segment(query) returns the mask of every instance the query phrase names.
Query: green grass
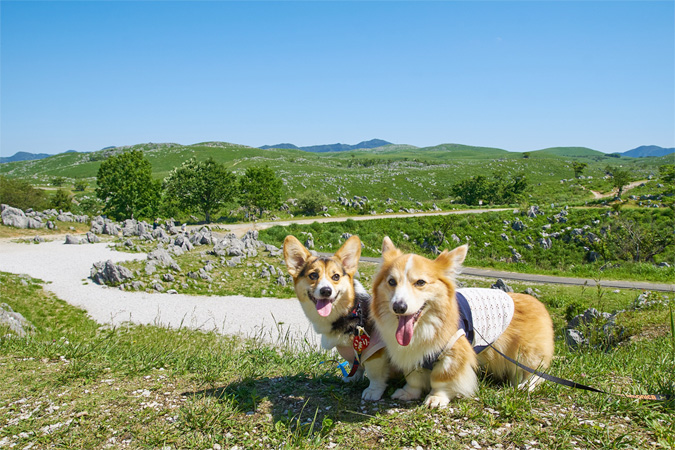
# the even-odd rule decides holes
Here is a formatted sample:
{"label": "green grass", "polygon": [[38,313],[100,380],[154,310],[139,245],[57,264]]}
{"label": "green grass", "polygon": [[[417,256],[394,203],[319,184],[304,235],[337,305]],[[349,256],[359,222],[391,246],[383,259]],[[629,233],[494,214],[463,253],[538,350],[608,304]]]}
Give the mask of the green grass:
{"label": "green grass", "polygon": [[31,238],[37,235],[47,237],[55,235],[72,234],[79,234],[84,233],[90,230],[90,224],[86,223],[53,221],[58,228],[51,230],[47,228],[35,229],[22,229],[6,226],[0,224],[0,238]]}
{"label": "green grass", "polygon": [[[452,402],[448,409],[429,411],[416,402],[394,402],[388,397],[403,381],[393,381],[381,402],[362,404],[359,396],[366,383],[343,385],[332,360],[336,355],[310,349],[301,342],[287,342],[279,346],[185,329],[174,330],[153,326],[124,326],[113,328],[97,325],[80,310],[43,291],[38,280],[0,273],[1,298],[36,325],[36,334],[24,339],[0,334],[0,442],[2,446],[33,447],[100,448],[105,446],[139,448],[212,448],[214,444],[244,448],[399,448],[403,447],[468,448],[474,441],[484,448],[500,442],[504,448],[669,448],[675,445],[674,404],[631,400],[580,391],[546,383],[533,393],[519,392],[482,376],[476,397]],[[618,348],[605,352],[595,350],[569,351],[561,341],[564,311],[572,301],[609,311],[628,307],[638,293],[627,290],[616,293],[580,287],[539,286],[540,296],[553,316],[557,339],[551,373],[614,392],[674,394],[672,373],[675,357],[667,304],[624,314],[618,320],[631,334]],[[482,286],[487,281],[463,279],[467,285]],[[526,285],[512,284],[518,292]]]}
{"label": "green grass", "polygon": [[[672,267],[658,267],[651,263],[638,263],[608,255],[593,263],[588,262],[589,251],[593,246],[586,237],[573,235],[575,229],[584,229],[605,241],[605,229],[617,219],[616,215],[609,214],[607,208],[568,209],[565,222],[550,221],[562,208],[543,208],[546,214],[533,219],[512,211],[457,215],[417,217],[368,221],[352,221],[303,225],[293,224],[288,227],[275,226],[260,232],[261,240],[279,246],[287,234],[312,233],[317,251],[332,252],[339,248],[342,234],[348,232],[359,236],[365,246],[363,252],[364,256],[379,256],[383,236],[389,236],[403,251],[433,256],[425,244],[435,245],[442,249],[449,249],[467,242],[470,248],[465,266],[489,267],[518,272],[604,279],[619,279],[673,283],[675,269],[671,263],[675,258],[675,247],[671,244],[655,257],[655,262],[670,262]],[[672,229],[673,209],[628,209],[621,212],[621,217],[641,224],[646,231]],[[559,239],[551,238],[552,247],[546,250],[537,242],[545,234],[561,233]],[[515,231],[510,224],[519,219],[527,226],[524,230]],[[513,261],[513,248],[522,256],[522,262]],[[459,243],[450,237],[455,234]],[[439,232],[445,237],[441,243]]]}
{"label": "green grass", "polygon": [[[165,291],[172,289],[182,294],[195,295],[240,295],[258,297],[290,298],[295,296],[292,281],[286,270],[283,257],[272,257],[261,248],[257,256],[245,258],[239,266],[230,267],[225,264],[229,257],[223,258],[210,254],[213,245],[203,245],[174,258],[182,270],[179,274],[168,267],[157,267],[157,271],[150,275],[145,272],[146,260],[120,263],[134,272],[133,281],[139,281],[143,283],[142,289],[154,293],[152,286],[159,280]],[[375,263],[362,263],[359,268],[359,277],[365,284],[370,282],[377,268]],[[188,276],[188,272],[197,272],[208,264],[213,268],[207,273],[212,278],[211,282],[198,277],[194,278]],[[134,251],[150,252],[156,247],[152,244],[147,244],[135,239]],[[275,267],[275,275],[268,277],[261,277],[263,269],[269,270],[269,266]],[[128,247],[123,246],[118,239],[115,248],[122,251],[128,251]],[[287,283],[285,287],[276,282],[280,275],[284,277]],[[175,281],[169,282],[164,280],[164,274],[171,274]],[[128,282],[125,289],[131,289]]]}

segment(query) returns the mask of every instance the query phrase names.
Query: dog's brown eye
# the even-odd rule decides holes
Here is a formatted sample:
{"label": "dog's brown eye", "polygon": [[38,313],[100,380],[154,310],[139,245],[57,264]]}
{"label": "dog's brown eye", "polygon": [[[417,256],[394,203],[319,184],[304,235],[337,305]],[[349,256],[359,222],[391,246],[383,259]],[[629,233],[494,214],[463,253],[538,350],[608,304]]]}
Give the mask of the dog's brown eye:
{"label": "dog's brown eye", "polygon": [[339,274],[335,274],[331,277],[332,279],[332,280],[337,282],[338,280],[339,282],[340,276]]}
{"label": "dog's brown eye", "polygon": [[308,276],[310,280],[317,280],[319,277],[318,273],[314,272],[310,273],[309,276]]}
{"label": "dog's brown eye", "polygon": [[415,284],[417,287],[421,287],[425,285],[427,281],[420,279],[416,281]]}
{"label": "dog's brown eye", "polygon": [[390,278],[388,282],[389,285],[392,286],[396,286],[397,284],[396,280],[392,278]]}

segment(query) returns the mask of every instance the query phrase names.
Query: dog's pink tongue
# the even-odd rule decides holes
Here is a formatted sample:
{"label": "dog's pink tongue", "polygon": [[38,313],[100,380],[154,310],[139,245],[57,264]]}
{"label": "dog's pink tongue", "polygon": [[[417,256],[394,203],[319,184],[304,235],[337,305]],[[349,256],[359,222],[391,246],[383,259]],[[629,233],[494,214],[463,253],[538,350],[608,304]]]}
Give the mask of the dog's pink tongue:
{"label": "dog's pink tongue", "polygon": [[330,300],[324,299],[317,299],[316,306],[317,311],[320,316],[325,317],[326,317],[331,313],[332,309],[332,304]]}
{"label": "dog's pink tongue", "polygon": [[402,346],[408,346],[412,338],[413,333],[414,319],[414,315],[409,315],[407,316],[399,316],[399,322],[398,327],[396,333],[396,338],[398,343]]}

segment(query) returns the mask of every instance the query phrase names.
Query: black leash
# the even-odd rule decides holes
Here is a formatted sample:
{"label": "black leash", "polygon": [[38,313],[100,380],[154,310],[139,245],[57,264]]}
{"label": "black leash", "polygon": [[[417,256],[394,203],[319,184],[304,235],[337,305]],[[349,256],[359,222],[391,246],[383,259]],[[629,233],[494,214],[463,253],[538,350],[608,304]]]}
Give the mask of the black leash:
{"label": "black leash", "polygon": [[506,355],[489,343],[488,346],[500,355],[523,370],[549,381],[572,388],[585,390],[593,392],[633,399],[660,401],[666,401],[675,398],[671,395],[651,394],[640,395],[613,393],[588,386],[579,383],[554,376],[547,373],[536,370],[522,364]]}

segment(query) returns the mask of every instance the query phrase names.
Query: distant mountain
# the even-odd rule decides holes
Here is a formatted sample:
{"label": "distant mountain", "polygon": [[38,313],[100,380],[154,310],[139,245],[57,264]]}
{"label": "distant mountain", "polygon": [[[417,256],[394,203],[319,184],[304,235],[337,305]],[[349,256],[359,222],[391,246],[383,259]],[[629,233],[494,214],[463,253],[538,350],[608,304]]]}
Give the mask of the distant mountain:
{"label": "distant mountain", "polygon": [[277,148],[284,149],[297,149],[305,151],[321,153],[326,152],[337,152],[354,150],[359,149],[371,149],[393,144],[390,142],[378,139],[374,139],[361,142],[355,145],[343,144],[339,143],[335,144],[320,145],[300,147],[288,143],[273,145],[266,145],[258,148],[263,149]]}
{"label": "distant mountain", "polygon": [[42,153],[38,154],[35,154],[27,152],[18,152],[12,156],[8,157],[0,157],[0,164],[5,163],[19,161],[23,161],[43,159],[52,155]]}
{"label": "distant mountain", "polygon": [[623,156],[638,158],[645,157],[658,157],[665,156],[670,154],[675,153],[675,148],[664,148],[657,146],[641,146],[631,150],[622,153]]}
{"label": "distant mountain", "polygon": [[293,144],[287,143],[281,143],[283,144],[271,145],[266,145],[258,148],[263,149],[277,148],[280,149],[294,149],[299,150],[301,149]]}

